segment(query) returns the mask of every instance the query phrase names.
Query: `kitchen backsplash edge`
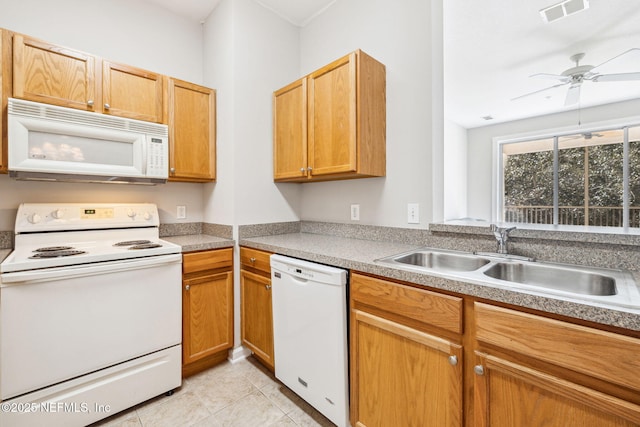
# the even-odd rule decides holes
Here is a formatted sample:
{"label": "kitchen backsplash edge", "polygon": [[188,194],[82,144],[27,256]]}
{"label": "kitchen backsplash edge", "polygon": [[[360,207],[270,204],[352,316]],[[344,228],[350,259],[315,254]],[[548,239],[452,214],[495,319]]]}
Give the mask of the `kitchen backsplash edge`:
{"label": "kitchen backsplash edge", "polygon": [[[328,235],[362,240],[383,241],[470,252],[495,252],[497,248],[497,241],[487,227],[461,227],[457,225],[437,224],[430,224],[430,229],[415,229],[343,223],[335,223],[312,221],[248,225],[240,225],[239,230],[239,239],[272,235],[294,233],[304,233]],[[637,237],[611,234],[558,232],[545,230],[525,230],[517,229],[513,233],[508,245],[510,253],[546,261],[607,268],[625,269],[638,272],[640,264],[640,241]]]}
{"label": "kitchen backsplash edge", "polygon": [[14,232],[12,231],[0,231],[0,249],[11,249],[13,248],[14,236]]}
{"label": "kitchen backsplash edge", "polygon": [[254,224],[240,225],[238,228],[238,233],[239,239],[272,235],[298,233],[302,232],[301,227],[301,221],[293,221],[291,222],[280,222],[274,223]]}
{"label": "kitchen backsplash edge", "polygon": [[191,223],[164,223],[160,224],[159,233],[160,237],[184,236],[189,235],[196,235],[203,234],[228,239],[233,239],[233,227],[230,225],[196,222]]}

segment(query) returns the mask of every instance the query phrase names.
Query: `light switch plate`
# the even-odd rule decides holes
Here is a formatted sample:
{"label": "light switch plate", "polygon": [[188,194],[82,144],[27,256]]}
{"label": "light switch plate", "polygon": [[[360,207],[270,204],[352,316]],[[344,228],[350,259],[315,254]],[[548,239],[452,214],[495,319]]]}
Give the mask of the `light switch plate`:
{"label": "light switch plate", "polygon": [[352,204],[351,207],[351,220],[358,221],[360,220],[360,205],[358,204]]}

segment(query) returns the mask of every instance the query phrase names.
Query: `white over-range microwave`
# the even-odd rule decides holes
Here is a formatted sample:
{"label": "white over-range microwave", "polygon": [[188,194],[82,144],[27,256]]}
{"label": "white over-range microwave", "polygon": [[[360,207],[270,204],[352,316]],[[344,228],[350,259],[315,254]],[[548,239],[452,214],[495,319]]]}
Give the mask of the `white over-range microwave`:
{"label": "white over-range microwave", "polygon": [[10,98],[8,102],[8,167],[10,176],[17,179],[32,180],[154,184],[165,183],[168,177],[168,129],[166,125],[88,112],[18,99]]}

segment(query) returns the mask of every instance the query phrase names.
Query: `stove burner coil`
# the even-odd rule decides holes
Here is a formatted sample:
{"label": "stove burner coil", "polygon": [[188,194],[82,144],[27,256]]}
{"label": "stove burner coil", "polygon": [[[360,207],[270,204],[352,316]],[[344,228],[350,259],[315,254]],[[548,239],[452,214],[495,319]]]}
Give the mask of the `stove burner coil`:
{"label": "stove burner coil", "polygon": [[44,247],[33,250],[33,252],[44,252],[61,251],[74,249],[73,247],[69,246],[52,246],[50,247]]}
{"label": "stove burner coil", "polygon": [[114,246],[132,246],[137,245],[148,244],[152,243],[151,241],[147,240],[133,240],[129,241],[126,241],[115,243]]}
{"label": "stove burner coil", "polygon": [[162,245],[158,243],[147,242],[149,243],[145,243],[132,246],[127,249],[133,250],[146,249],[148,249],[162,247]]}
{"label": "stove burner coil", "polygon": [[87,252],[80,250],[50,250],[52,251],[40,252],[35,254],[29,257],[30,259],[53,258],[70,256],[83,254]]}

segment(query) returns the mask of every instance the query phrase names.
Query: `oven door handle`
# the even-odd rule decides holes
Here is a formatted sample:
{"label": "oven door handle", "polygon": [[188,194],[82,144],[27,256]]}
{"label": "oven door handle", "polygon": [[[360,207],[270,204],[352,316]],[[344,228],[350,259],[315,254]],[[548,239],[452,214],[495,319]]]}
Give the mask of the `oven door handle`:
{"label": "oven door handle", "polygon": [[156,256],[112,261],[100,263],[59,267],[46,269],[4,273],[1,277],[1,286],[22,284],[28,282],[42,282],[65,278],[89,276],[120,271],[133,270],[147,268],[156,266],[183,262],[181,253]]}

